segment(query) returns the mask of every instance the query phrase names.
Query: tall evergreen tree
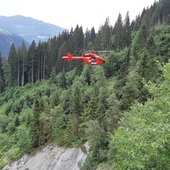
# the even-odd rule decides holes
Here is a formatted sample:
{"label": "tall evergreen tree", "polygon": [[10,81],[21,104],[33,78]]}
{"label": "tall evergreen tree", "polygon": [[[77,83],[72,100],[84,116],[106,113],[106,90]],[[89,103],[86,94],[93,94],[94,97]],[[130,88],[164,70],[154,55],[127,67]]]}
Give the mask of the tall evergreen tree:
{"label": "tall evergreen tree", "polygon": [[124,40],[124,29],[123,25],[122,16],[123,15],[119,14],[116,22],[113,29],[114,40],[113,41],[113,45],[115,49],[116,50],[118,51],[122,49],[123,48]]}
{"label": "tall evergreen tree", "polygon": [[85,33],[85,41],[84,39],[85,42],[84,43],[85,49],[89,49],[89,43],[91,42],[91,38],[90,31],[87,29]]}
{"label": "tall evergreen tree", "polygon": [[74,127],[73,132],[75,136],[79,135],[80,118],[83,108],[82,100],[82,96],[79,85],[77,85],[79,84],[75,85],[75,89],[73,91],[72,97],[73,101],[72,110],[74,118]]}
{"label": "tall evergreen tree", "polygon": [[95,50],[103,50],[102,45],[101,47],[102,41],[102,33],[101,28],[100,28],[96,36],[94,47]]}
{"label": "tall evergreen tree", "polygon": [[34,75],[35,74],[34,69],[36,68],[35,66],[36,52],[36,44],[34,40],[28,50],[27,61],[27,65],[28,63],[27,68],[27,76],[28,82],[33,84],[35,82]]}
{"label": "tall evergreen tree", "polygon": [[111,41],[112,27],[110,27],[109,22],[109,18],[106,18],[106,20],[104,24],[104,25],[101,26],[96,37],[95,45],[95,49],[98,50],[107,50],[111,48]]}
{"label": "tall evergreen tree", "polygon": [[44,105],[42,99],[38,97],[36,97],[34,102],[33,109],[33,118],[30,125],[30,134],[32,143],[32,147],[35,148],[39,146],[40,146],[40,135],[43,133],[41,132],[42,128],[41,127],[40,116],[44,109]]}
{"label": "tall evergreen tree", "polygon": [[21,80],[20,82],[21,76],[21,53],[20,46],[17,51],[17,85],[20,86],[20,84]]}
{"label": "tall evergreen tree", "polygon": [[25,82],[25,74],[27,62],[26,60],[27,54],[27,49],[24,41],[23,40],[21,47],[18,48],[17,53],[17,63],[18,67],[17,65],[18,69],[18,86],[24,86]]}
{"label": "tall evergreen tree", "polygon": [[17,84],[17,71],[18,73],[17,68],[18,68],[17,61],[17,54],[16,49],[14,45],[15,44],[12,44],[10,50],[8,59],[9,67],[9,75],[10,79],[9,80],[9,86],[16,86]]}
{"label": "tall evergreen tree", "polygon": [[125,40],[125,47],[129,47],[131,42],[131,28],[130,21],[129,12],[127,12],[124,23],[125,35],[124,42]]}
{"label": "tall evergreen tree", "polygon": [[24,41],[23,41],[20,49],[21,51],[22,68],[21,81],[21,86],[24,86],[25,82],[25,78],[26,64],[27,64],[26,61],[27,53],[27,49]]}
{"label": "tall evergreen tree", "polygon": [[136,62],[139,58],[139,54],[141,54],[144,50],[145,48],[146,50],[147,43],[147,39],[149,35],[149,30],[144,26],[142,26],[140,30],[138,31],[140,32],[137,32],[135,37],[134,38],[133,42],[132,43],[132,54],[134,57],[134,58]]}
{"label": "tall evergreen tree", "polygon": [[92,27],[91,32],[91,42],[94,43],[96,36],[96,35],[94,27]]}
{"label": "tall evergreen tree", "polygon": [[102,28],[102,44],[103,50],[109,50],[111,47],[111,37],[112,29],[109,24],[109,18],[106,18],[106,20]]}
{"label": "tall evergreen tree", "polygon": [[94,44],[96,36],[95,30],[94,27],[89,31],[88,28],[85,33],[85,38],[84,42],[85,40],[84,45],[85,49],[92,50],[94,49]]}
{"label": "tall evergreen tree", "polygon": [[74,51],[75,53],[79,54],[80,50],[83,49],[84,45],[84,39],[83,28],[78,26],[78,24],[74,31],[73,36]]}

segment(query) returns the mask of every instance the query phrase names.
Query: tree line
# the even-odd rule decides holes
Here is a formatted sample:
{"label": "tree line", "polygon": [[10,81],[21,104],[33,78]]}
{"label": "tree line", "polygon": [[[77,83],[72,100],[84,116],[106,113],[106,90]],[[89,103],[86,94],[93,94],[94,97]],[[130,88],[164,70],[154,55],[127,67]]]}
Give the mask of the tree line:
{"label": "tree line", "polygon": [[119,51],[129,47],[131,43],[132,39],[132,31],[136,31],[141,29],[146,30],[151,27],[168,24],[169,22],[170,5],[168,0],[160,0],[162,1],[155,2],[150,8],[144,9],[141,15],[138,15],[134,21],[130,22],[129,12],[128,11],[123,22],[122,14],[119,14],[114,26],[110,25],[109,18],[107,18],[104,24],[99,28],[98,32],[95,31],[94,27],[90,30],[87,29],[84,34],[82,26],[77,26],[74,30],[73,28],[69,31],[66,30],[60,34],[56,37],[51,38],[46,42],[40,42],[37,44],[33,41],[27,50],[24,41],[18,49],[15,48],[14,44],[12,44],[9,53],[8,60],[2,62],[2,57],[0,60],[0,74],[1,82],[0,87],[0,92],[4,91],[5,87],[19,86],[23,86],[28,83],[34,83],[45,79],[49,79],[52,74],[57,74],[62,71],[66,72],[78,66],[81,72],[82,62],[74,61],[71,63],[61,60],[62,56],[66,55],[67,52],[71,52],[74,55],[80,55],[86,50],[92,51],[95,50],[108,50]]}
{"label": "tree line", "polygon": [[82,62],[74,61],[71,63],[61,60],[62,56],[66,55],[67,52],[71,52],[74,55],[82,55],[83,50],[117,50],[117,51],[129,46],[131,40],[130,36],[131,32],[129,15],[128,12],[126,18],[123,24],[122,18],[120,13],[116,23],[114,27],[111,26],[108,17],[103,25],[99,30],[97,34],[94,28],[83,33],[83,28],[78,26],[78,24],[76,28],[69,31],[65,31],[58,36],[50,39],[46,42],[39,42],[37,45],[34,40],[27,50],[24,41],[22,44],[17,50],[14,44],[12,44],[10,50],[8,58],[4,65],[0,67],[1,71],[3,69],[5,70],[1,73],[1,77],[7,77],[1,81],[3,81],[1,91],[3,91],[5,87],[19,86],[23,86],[28,83],[34,83],[45,79],[49,79],[52,74],[57,74],[62,71],[66,72],[76,67],[78,67],[80,70],[82,66]]}

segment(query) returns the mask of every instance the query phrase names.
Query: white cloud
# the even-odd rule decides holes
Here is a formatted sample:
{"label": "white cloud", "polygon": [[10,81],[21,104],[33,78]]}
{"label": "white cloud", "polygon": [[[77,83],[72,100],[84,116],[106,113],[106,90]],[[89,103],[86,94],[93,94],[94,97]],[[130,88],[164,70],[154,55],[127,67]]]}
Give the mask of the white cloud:
{"label": "white cloud", "polygon": [[109,17],[112,25],[114,25],[115,20],[120,12],[124,17],[127,11],[131,12],[130,13],[130,18],[133,19],[141,12],[144,7],[147,7],[154,3],[155,0],[11,0],[0,0],[0,15],[22,15],[31,17],[42,20],[49,23],[55,24],[64,28],[69,29],[76,26],[77,24],[82,25],[84,29],[94,27],[98,29],[100,25],[104,23],[106,17]]}

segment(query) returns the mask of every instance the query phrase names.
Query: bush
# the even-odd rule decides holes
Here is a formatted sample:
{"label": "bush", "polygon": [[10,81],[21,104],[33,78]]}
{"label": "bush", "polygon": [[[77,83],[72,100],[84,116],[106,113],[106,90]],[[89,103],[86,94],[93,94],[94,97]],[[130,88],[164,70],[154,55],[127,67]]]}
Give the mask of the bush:
{"label": "bush", "polygon": [[5,166],[5,162],[4,161],[0,159],[0,169],[1,169]]}
{"label": "bush", "polygon": [[10,160],[15,160],[20,157],[22,153],[18,147],[17,148],[13,148],[9,151],[8,158]]}

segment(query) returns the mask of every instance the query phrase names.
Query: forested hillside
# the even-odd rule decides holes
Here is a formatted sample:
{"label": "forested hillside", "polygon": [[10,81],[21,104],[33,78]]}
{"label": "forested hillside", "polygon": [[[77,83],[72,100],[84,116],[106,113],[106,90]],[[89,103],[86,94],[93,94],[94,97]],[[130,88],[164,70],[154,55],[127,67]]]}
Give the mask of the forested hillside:
{"label": "forested hillside", "polygon": [[[97,33],[94,28],[83,33],[83,28],[79,26],[69,32],[65,31],[57,37],[52,38],[45,42],[37,44],[33,41],[28,50],[24,43],[17,49],[12,44],[8,60],[0,59],[0,167],[2,168],[7,162],[17,159],[26,152],[29,153],[36,151],[39,147],[49,142],[54,142],[61,146],[73,147],[81,147],[84,152],[83,142],[89,141],[90,145],[90,151],[84,164],[82,169],[86,170],[101,169],[116,169],[121,170],[132,169],[143,170],[148,169],[161,170],[166,170],[170,169],[170,117],[169,113],[170,107],[169,99],[170,97],[169,87],[170,89],[170,65],[169,61],[170,55],[170,28],[168,20],[170,8],[169,0],[161,0],[155,3],[132,22],[130,20],[128,11],[124,20],[120,13],[114,25],[110,24],[108,17]],[[69,62],[61,59],[68,51],[75,55],[81,55],[85,50],[109,50],[109,53],[98,53],[105,59],[106,63],[101,66],[90,66],[80,61],[73,61]],[[147,21],[148,13],[151,20]],[[162,13],[165,15],[160,19]]]}

